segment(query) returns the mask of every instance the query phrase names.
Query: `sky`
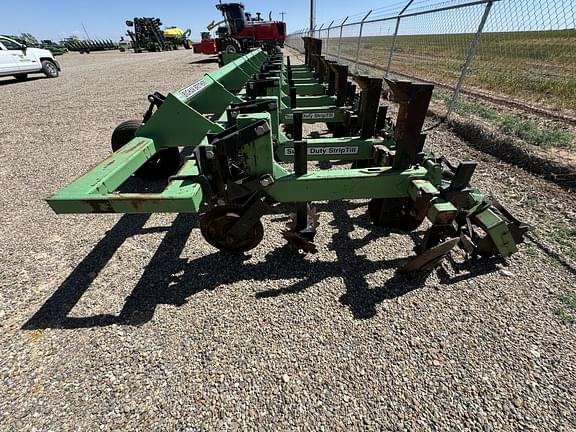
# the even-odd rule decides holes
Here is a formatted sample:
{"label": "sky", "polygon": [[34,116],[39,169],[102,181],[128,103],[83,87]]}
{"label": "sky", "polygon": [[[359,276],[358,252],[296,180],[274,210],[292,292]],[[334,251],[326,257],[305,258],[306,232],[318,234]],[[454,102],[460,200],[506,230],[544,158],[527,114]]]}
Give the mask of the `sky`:
{"label": "sky", "polygon": [[[218,20],[221,16],[215,7],[217,0],[141,0],[137,1],[123,0],[94,0],[90,1],[78,0],[27,0],[23,1],[8,0],[0,9],[0,34],[18,34],[29,31],[39,39],[59,40],[74,33],[84,39],[83,23],[91,39],[111,39],[116,40],[126,33],[125,21],[137,17],[159,17],[165,26],[176,26],[192,30],[192,40],[199,39],[200,32],[205,31],[206,25],[213,20]],[[309,0],[277,1],[243,0],[247,10],[254,13],[260,11],[266,19],[270,10],[274,19],[279,19],[281,12],[286,12],[285,18],[289,32],[305,27],[309,19]],[[317,0],[317,17],[346,16],[350,8],[350,1],[338,0]],[[387,3],[375,0],[355,0],[354,11],[368,10],[376,3]],[[399,0],[389,0],[389,3],[397,3]]]}
{"label": "sky", "polygon": [[[0,8],[0,34],[12,34],[31,33],[39,39],[51,39],[57,41],[73,34],[86,39],[82,23],[91,39],[108,39],[117,40],[127,32],[125,21],[136,17],[159,17],[165,26],[176,26],[192,30],[191,40],[198,40],[201,33],[211,21],[221,19],[221,13],[214,8],[218,0],[94,0],[90,1],[76,0],[7,0],[7,4]],[[495,4],[485,31],[574,29],[576,17],[576,0],[500,0]],[[390,16],[398,12],[408,0],[316,0],[316,11],[318,27],[333,20],[338,24],[346,16],[350,16],[349,22],[359,22],[368,10],[374,10],[370,18]],[[461,10],[418,17],[404,21],[399,32],[408,34],[472,32],[476,29],[484,10],[484,4]],[[270,10],[274,19],[280,19],[280,13],[284,11],[289,33],[308,27],[309,17],[309,0],[266,1],[262,0],[241,0],[249,13],[261,12],[266,19]],[[394,20],[367,25],[364,34],[390,34],[394,27]],[[467,0],[414,0],[410,11],[432,5],[462,3]],[[344,33],[357,34],[357,27],[348,27]]]}

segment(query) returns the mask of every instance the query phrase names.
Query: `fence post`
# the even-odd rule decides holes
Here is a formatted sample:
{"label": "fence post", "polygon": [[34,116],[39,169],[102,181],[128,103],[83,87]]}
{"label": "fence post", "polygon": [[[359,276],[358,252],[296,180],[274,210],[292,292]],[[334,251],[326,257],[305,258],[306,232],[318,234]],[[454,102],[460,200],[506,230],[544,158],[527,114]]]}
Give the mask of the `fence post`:
{"label": "fence post", "polygon": [[321,31],[325,24],[323,23],[318,30],[318,37],[316,38],[321,39],[322,39]]}
{"label": "fence post", "polygon": [[330,31],[334,22],[334,20],[333,20],[328,27],[327,31],[327,35],[325,47],[323,51],[324,51],[326,56],[328,56],[328,47],[330,35]]}
{"label": "fence post", "polygon": [[495,0],[487,0],[486,7],[477,31],[472,40],[465,63],[463,67],[457,84],[447,113],[445,118],[448,120],[454,110],[459,97],[460,93],[462,87],[468,71],[474,57],[482,33],[490,13],[493,4]]}
{"label": "fence post", "polygon": [[340,62],[341,50],[341,45],[343,33],[343,29],[344,25],[347,21],[349,17],[347,16],[343,21],[340,26],[340,30],[338,46],[337,62],[339,63]]}
{"label": "fence post", "polygon": [[364,23],[365,21],[372,12],[372,10],[370,10],[362,20],[360,24],[360,26],[358,38],[356,55],[355,64],[355,73],[358,73],[358,66],[359,58],[361,43],[363,28]]}
{"label": "fence post", "polygon": [[387,65],[386,67],[385,78],[387,78],[389,74],[393,57],[394,52],[396,47],[398,34],[401,18],[403,14],[410,6],[414,0],[409,0],[407,4],[404,7],[399,13],[397,17],[396,25],[391,46]]}

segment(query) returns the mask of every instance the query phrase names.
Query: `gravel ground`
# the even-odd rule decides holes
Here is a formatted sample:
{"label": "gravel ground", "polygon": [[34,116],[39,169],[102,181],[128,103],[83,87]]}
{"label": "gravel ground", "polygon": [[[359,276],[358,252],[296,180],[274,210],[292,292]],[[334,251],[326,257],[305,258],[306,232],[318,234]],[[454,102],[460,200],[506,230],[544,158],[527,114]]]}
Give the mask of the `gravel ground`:
{"label": "gravel ground", "polygon": [[58,80],[39,79],[23,83],[0,78],[0,237],[0,430],[414,430],[527,430],[576,431],[576,328],[557,319],[558,294],[574,292],[576,273],[573,263],[554,253],[558,246],[545,235],[551,222],[576,226],[573,194],[472,149],[445,129],[437,127],[428,138],[431,148],[453,158],[470,157],[481,161],[476,184],[495,195],[538,229],[534,240],[506,263],[488,261],[466,262],[457,252],[432,274],[414,276],[395,273],[414,245],[412,238],[372,228],[358,202],[320,203],[321,219],[317,256],[296,257],[283,246],[281,215],[267,217],[265,240],[246,258],[224,256],[202,241],[195,216],[173,215],[133,216],[99,215],[56,216],[42,200],[109,154],[108,139],[114,126],[125,119],[138,118],[146,107],[146,95],[155,90],[165,93],[193,82],[216,64],[193,63],[203,58],[185,51],[154,54],[96,53],[86,56],[71,54],[60,57],[64,72]]}

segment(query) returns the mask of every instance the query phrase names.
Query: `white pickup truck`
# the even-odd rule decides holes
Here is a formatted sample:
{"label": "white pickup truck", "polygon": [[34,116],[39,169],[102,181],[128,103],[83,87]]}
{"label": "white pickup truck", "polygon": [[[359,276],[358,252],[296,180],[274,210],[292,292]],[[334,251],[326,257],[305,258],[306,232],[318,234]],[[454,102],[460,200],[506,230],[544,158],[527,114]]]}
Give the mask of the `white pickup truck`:
{"label": "white pickup truck", "polygon": [[30,48],[25,45],[4,36],[0,36],[0,76],[13,76],[19,80],[26,80],[29,73],[43,73],[50,78],[54,78],[59,77],[60,67],[50,51],[44,49]]}

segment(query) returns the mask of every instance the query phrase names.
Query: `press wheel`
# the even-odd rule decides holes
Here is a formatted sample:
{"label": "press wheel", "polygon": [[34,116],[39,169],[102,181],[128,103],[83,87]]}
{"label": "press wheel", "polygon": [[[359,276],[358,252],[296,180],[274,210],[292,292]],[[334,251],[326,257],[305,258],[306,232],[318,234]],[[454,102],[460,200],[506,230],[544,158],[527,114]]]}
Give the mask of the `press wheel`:
{"label": "press wheel", "polygon": [[262,223],[259,219],[251,228],[242,233],[239,238],[231,239],[227,238],[228,232],[241,216],[241,208],[236,206],[219,206],[201,215],[199,220],[201,233],[207,242],[216,248],[222,251],[234,253],[239,253],[248,251],[254,248],[260,243],[263,238],[264,230]]}

